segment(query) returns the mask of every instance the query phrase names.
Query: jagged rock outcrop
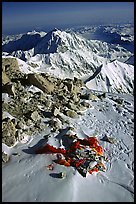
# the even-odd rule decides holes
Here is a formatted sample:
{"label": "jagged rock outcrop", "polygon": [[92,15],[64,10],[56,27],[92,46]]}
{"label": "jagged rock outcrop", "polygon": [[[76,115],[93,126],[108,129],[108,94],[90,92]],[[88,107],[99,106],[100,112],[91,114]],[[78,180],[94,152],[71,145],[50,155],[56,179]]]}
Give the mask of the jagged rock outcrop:
{"label": "jagged rock outcrop", "polygon": [[2,126],[2,142],[8,145],[9,146],[13,146],[15,144],[16,140],[16,128],[14,122],[12,120],[8,119],[7,121],[3,121]]}
{"label": "jagged rock outcrop", "polygon": [[[84,86],[84,84],[81,79],[76,78],[72,79],[67,78],[63,79],[55,78],[50,76],[46,73],[33,73],[29,74],[21,73],[18,66],[17,62],[14,58],[10,58],[10,61],[8,58],[3,60],[3,87],[3,92],[8,93],[10,99],[8,102],[3,99],[2,107],[3,111],[9,113],[14,119],[14,121],[7,117],[7,119],[3,118],[2,123],[3,130],[2,133],[2,142],[9,146],[14,145],[17,140],[20,140],[21,135],[26,134],[30,136],[37,133],[49,128],[53,131],[59,131],[64,125],[69,123],[69,118],[76,119],[83,112],[90,107],[90,103],[88,103],[84,100],[94,99],[89,95],[81,93]],[[44,120],[48,121],[45,124]],[[6,69],[6,64],[8,66]],[[10,86],[8,91],[8,86]]]}
{"label": "jagged rock outcrop", "polygon": [[19,67],[18,62],[16,58],[2,58],[2,74],[4,73],[5,76],[5,73],[10,80],[11,81],[17,78],[17,79],[22,77],[23,75],[24,77],[24,73],[21,72]]}
{"label": "jagged rock outcrop", "polygon": [[43,91],[44,92],[48,93],[52,93],[54,90],[54,84],[51,82],[46,78],[45,79],[46,75],[45,74],[43,78],[42,74],[29,74],[28,77],[28,83],[37,87]]}

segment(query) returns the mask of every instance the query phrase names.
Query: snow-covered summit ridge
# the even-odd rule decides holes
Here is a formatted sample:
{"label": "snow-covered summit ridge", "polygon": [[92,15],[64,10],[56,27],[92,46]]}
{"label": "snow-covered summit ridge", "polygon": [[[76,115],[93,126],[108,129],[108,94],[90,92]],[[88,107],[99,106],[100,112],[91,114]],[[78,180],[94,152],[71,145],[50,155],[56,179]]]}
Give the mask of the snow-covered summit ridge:
{"label": "snow-covered summit ridge", "polygon": [[60,31],[55,28],[56,29],[54,29],[46,34],[41,40],[34,48],[34,55],[39,54],[44,54],[55,53],[57,50],[58,46],[61,42],[61,37],[60,39],[59,33],[61,33],[61,31]]}
{"label": "snow-covered summit ridge", "polygon": [[[15,54],[22,52],[22,56],[24,54],[23,51],[27,51],[31,53],[31,57],[37,54],[46,54],[53,53],[57,52],[58,47],[65,50],[69,48],[76,49],[84,49],[84,47],[88,47],[90,52],[91,51],[96,54],[100,56],[101,56],[110,60],[117,59],[124,62],[128,60],[132,55],[132,53],[119,46],[119,45],[115,46],[111,46],[109,47],[108,43],[99,41],[100,40],[87,40],[80,35],[77,34],[73,32],[69,33],[60,30],[56,28],[47,33],[43,32],[44,31],[38,32],[36,31],[28,32],[19,37],[15,38],[14,40],[13,36],[11,41],[3,40],[3,52],[8,52],[13,55],[19,57]],[[26,58],[22,57],[23,61]],[[24,41],[26,42],[28,43],[24,43]],[[58,53],[60,50],[59,48]]]}
{"label": "snow-covered summit ridge", "polygon": [[[109,91],[109,86],[111,90],[117,92],[121,91],[122,92],[133,93],[134,70],[134,66],[120,62],[114,59],[118,59],[116,55],[122,54],[119,48],[115,53],[114,49],[108,47],[106,43],[95,40],[88,40],[73,32],[72,33],[68,33],[64,31],[61,31],[56,28],[41,37],[40,38],[39,42],[35,43],[35,46],[30,49],[22,51],[22,49],[9,53],[10,56],[13,56],[23,60],[29,65],[34,65],[35,69],[35,72],[46,72],[56,77],[61,78],[71,78],[75,77],[84,79],[91,78],[90,83],[88,79],[87,84],[89,88],[94,89],[105,91]],[[27,35],[32,36],[38,35],[38,32],[31,33],[27,33]],[[95,77],[95,74],[100,67],[102,68],[99,73]],[[127,54],[126,58],[129,56]]]}

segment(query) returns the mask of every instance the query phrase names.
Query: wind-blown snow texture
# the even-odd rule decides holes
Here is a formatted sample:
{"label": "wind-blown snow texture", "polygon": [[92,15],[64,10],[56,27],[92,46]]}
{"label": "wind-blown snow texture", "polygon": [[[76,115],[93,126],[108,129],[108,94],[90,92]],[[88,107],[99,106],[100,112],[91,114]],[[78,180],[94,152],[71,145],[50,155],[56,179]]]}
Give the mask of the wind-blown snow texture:
{"label": "wind-blown snow texture", "polygon": [[[134,202],[134,100],[133,96],[134,70],[134,66],[124,62],[133,57],[133,53],[124,48],[119,45],[114,45],[108,42],[104,42],[99,40],[88,40],[72,31],[68,32],[55,29],[48,33],[34,31],[22,35],[3,38],[3,57],[17,57],[18,63],[21,71],[25,73],[47,72],[57,77],[64,78],[72,78],[75,76],[81,78],[86,84],[85,92],[93,92],[100,93],[107,92],[106,98],[96,101],[87,101],[91,106],[79,118],[73,119],[70,118],[70,125],[75,128],[78,138],[86,138],[87,135],[92,136],[96,135],[100,144],[104,149],[104,153],[108,159],[106,163],[107,171],[99,173],[95,175],[89,175],[85,179],[72,167],[67,167],[60,165],[56,165],[52,172],[46,168],[54,159],[54,155],[38,155],[32,154],[33,147],[41,144],[48,143],[56,147],[62,147],[62,141],[63,137],[58,137],[58,132],[51,133],[50,129],[38,135],[34,135],[30,138],[24,138],[24,144],[18,143],[13,147],[2,146],[5,152],[11,155],[11,160],[7,164],[3,164],[2,169],[2,201],[5,202],[94,202]],[[113,137],[117,141],[113,144],[103,141],[104,135]],[[66,172],[66,178],[62,179],[53,176],[60,172]],[[117,103],[117,99],[123,100],[122,106]],[[132,37],[124,36],[131,41]],[[30,41],[24,45],[26,39]],[[5,97],[9,100],[7,95],[3,95]],[[126,33],[124,28],[122,32]]]}
{"label": "wind-blown snow texture", "polygon": [[[60,165],[56,165],[53,171],[51,171],[46,168],[52,161],[54,157],[53,155],[37,155],[31,154],[31,147],[32,147],[39,143],[45,143],[47,142],[55,147],[61,147],[61,140],[63,139],[57,137],[58,133],[43,132],[42,134],[36,135],[32,141],[25,145],[19,144],[12,149],[12,153],[18,152],[21,156],[12,156],[10,163],[4,166],[2,172],[2,192],[3,202],[7,201],[12,202],[20,201],[27,202],[67,202],[119,202],[133,202],[134,184],[134,173],[133,175],[134,167],[134,134],[133,130],[134,126],[133,121],[133,97],[128,95],[122,95],[108,94],[108,97],[103,101],[91,102],[93,108],[87,110],[84,116],[77,119],[71,119],[71,125],[74,127],[79,138],[85,138],[87,134],[91,136],[96,134],[100,143],[104,149],[104,154],[108,157],[108,162],[106,163],[107,171],[99,173],[96,175],[88,175],[87,178],[83,178],[73,167],[67,167]],[[124,99],[124,106],[120,108],[114,106],[115,102],[114,100],[118,97]],[[106,135],[114,137],[116,140],[116,144],[111,144],[101,139]],[[64,179],[55,178],[52,176],[60,172],[66,172],[66,178]],[[49,134],[48,140],[42,137]]]}

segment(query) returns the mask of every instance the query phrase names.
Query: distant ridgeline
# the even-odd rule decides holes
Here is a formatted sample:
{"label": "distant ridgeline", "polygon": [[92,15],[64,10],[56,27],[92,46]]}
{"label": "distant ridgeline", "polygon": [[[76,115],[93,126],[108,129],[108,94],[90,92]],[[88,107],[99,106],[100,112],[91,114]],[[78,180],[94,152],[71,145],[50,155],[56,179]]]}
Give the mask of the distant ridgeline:
{"label": "distant ridgeline", "polygon": [[133,93],[134,83],[134,66],[124,62],[129,62],[133,58],[133,54],[118,45],[114,46],[110,46],[108,43],[95,40],[88,40],[77,34],[73,32],[69,33],[55,29],[47,33],[43,32],[37,32],[35,31],[24,34],[10,38],[4,38],[2,47],[3,51],[3,56],[13,56],[18,58],[26,62],[26,66],[32,66],[38,71],[48,73],[53,76],[60,78],[71,78],[76,77],[82,79],[85,83],[88,88],[100,91],[111,92]]}

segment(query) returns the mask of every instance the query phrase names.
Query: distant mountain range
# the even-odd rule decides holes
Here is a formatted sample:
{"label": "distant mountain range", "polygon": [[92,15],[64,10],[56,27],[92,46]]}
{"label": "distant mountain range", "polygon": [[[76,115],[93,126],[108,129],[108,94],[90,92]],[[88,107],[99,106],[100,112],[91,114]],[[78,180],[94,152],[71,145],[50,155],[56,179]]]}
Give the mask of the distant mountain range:
{"label": "distant mountain range", "polygon": [[23,60],[23,64],[26,63],[26,66],[30,66],[34,67],[35,72],[46,72],[56,77],[63,78],[71,78],[75,77],[80,78],[85,82],[87,87],[93,89],[101,91],[109,91],[118,92],[133,93],[134,79],[134,65],[123,63],[128,61],[129,64],[129,59],[133,57],[133,54],[122,47],[118,45],[114,46],[107,43],[96,40],[88,40],[79,35],[74,32],[68,33],[64,31],[61,31],[55,28],[51,31],[47,33],[43,32],[37,32],[35,31],[24,34],[10,38],[10,37],[3,38],[3,44],[2,48],[3,52],[3,56],[13,56],[22,60]]}

